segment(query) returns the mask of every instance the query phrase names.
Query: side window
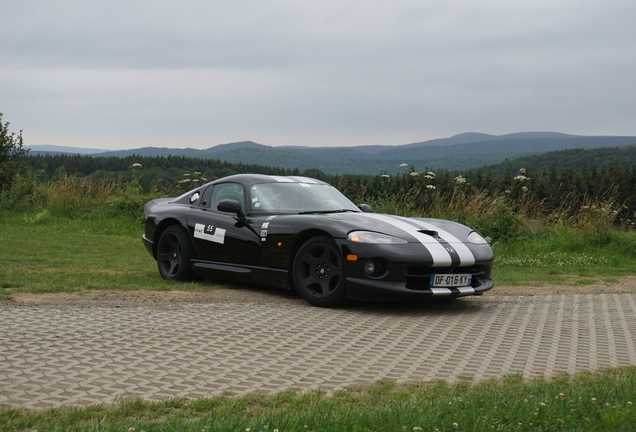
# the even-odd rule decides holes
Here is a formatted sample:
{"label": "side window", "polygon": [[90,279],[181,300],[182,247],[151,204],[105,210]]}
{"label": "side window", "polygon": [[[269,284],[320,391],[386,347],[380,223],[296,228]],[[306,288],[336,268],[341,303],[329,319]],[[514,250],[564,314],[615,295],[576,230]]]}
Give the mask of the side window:
{"label": "side window", "polygon": [[212,194],[211,204],[210,208],[216,212],[218,204],[221,200],[228,199],[232,199],[237,200],[244,208],[244,195],[243,188],[240,184],[236,183],[224,183],[215,185]]}

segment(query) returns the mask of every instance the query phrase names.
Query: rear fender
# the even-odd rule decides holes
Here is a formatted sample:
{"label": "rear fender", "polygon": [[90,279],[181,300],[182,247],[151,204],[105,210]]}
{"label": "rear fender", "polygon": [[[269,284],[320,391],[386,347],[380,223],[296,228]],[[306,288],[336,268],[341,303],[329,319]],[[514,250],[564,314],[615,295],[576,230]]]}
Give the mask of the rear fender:
{"label": "rear fender", "polygon": [[157,249],[157,245],[160,238],[164,231],[169,227],[174,225],[178,225],[183,227],[188,233],[188,239],[189,245],[191,250],[195,251],[196,249],[187,226],[182,223],[178,220],[174,218],[167,218],[160,221],[155,231],[153,241],[153,256],[156,260]]}

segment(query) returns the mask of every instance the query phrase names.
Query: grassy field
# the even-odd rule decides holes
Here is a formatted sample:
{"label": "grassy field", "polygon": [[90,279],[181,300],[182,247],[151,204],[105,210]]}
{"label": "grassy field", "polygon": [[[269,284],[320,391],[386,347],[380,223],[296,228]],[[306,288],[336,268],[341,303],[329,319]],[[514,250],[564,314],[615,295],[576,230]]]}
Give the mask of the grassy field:
{"label": "grassy field", "polygon": [[636,274],[636,232],[632,230],[604,229],[596,231],[582,231],[564,227],[543,227],[527,237],[517,240],[494,245],[495,256],[494,277],[496,285],[508,286],[529,285],[533,286],[550,285],[587,285],[597,283],[616,283],[616,277]]}
{"label": "grassy field", "polygon": [[113,407],[95,406],[80,408],[69,407],[29,413],[19,409],[0,409],[0,431],[120,431],[265,432],[310,432],[329,431],[333,432],[472,431],[636,431],[636,407],[632,406],[636,395],[636,366],[571,376],[562,375],[550,380],[538,379],[524,382],[517,375],[479,383],[462,382],[451,386],[442,381],[399,386],[391,382],[381,381],[368,388],[342,390],[330,396],[319,393],[298,393],[290,391],[271,396],[251,395],[240,398],[223,397],[195,400],[174,399],[161,402],[136,401],[123,403]]}
{"label": "grassy field", "polygon": [[98,289],[127,290],[149,289],[156,290],[201,290],[215,288],[213,284],[179,283],[164,280],[159,277],[155,262],[143,247],[141,240],[142,226],[128,219],[104,218],[71,219],[52,216],[45,211],[30,215],[5,214],[0,217],[0,236],[3,244],[0,255],[4,268],[0,276],[0,285],[3,289],[0,298],[10,298],[12,292],[42,293],[47,292],[69,292]]}
{"label": "grassy field", "polygon": [[[209,282],[185,283],[165,281],[159,277],[155,262],[144,249],[141,242],[142,224],[129,218],[108,218],[100,217],[72,218],[53,215],[46,210],[35,213],[0,212],[0,259],[3,263],[3,270],[0,274],[0,298],[10,299],[13,292],[68,292],[99,289],[130,290],[209,290],[225,286]],[[636,268],[636,232],[626,230],[612,230],[602,233],[594,232],[584,233],[565,228],[546,227],[523,239],[494,245],[495,254],[494,281],[499,285],[587,284],[613,281],[615,277],[633,274]]]}

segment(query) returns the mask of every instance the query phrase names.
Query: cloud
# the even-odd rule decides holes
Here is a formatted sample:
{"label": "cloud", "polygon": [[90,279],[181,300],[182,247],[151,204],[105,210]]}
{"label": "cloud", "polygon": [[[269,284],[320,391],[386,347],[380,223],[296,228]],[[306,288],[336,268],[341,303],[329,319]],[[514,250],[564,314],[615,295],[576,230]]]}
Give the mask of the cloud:
{"label": "cloud", "polygon": [[0,29],[4,53],[0,60],[0,107],[7,120],[44,141],[30,144],[49,144],[78,134],[88,140],[117,131],[121,146],[133,146],[146,135],[156,137],[193,136],[212,145],[228,141],[249,139],[271,145],[314,143],[317,136],[333,144],[403,144],[405,138],[417,141],[471,131],[498,133],[534,130],[550,130],[582,134],[635,134],[632,117],[636,60],[632,54],[636,31],[630,20],[636,13],[636,4],[628,0],[560,0],[524,2],[501,0],[416,1],[400,0],[389,2],[348,0],[312,2],[284,0],[239,0],[232,2],[194,0],[113,0],[109,2],[23,0],[3,4],[3,25]]}

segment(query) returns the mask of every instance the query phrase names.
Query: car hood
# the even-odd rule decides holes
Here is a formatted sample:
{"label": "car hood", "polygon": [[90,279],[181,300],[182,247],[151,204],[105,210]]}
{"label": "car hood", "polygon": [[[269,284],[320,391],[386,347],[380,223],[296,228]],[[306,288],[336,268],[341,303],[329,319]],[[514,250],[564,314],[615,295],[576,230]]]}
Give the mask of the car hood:
{"label": "car hood", "polygon": [[415,243],[437,242],[439,238],[443,239],[448,243],[462,243],[467,241],[468,236],[473,230],[467,226],[451,221],[428,218],[416,218],[374,213],[340,213],[338,214],[321,215],[324,219],[332,222],[342,230],[339,236],[346,236],[349,232],[357,230],[364,230],[387,234]]}

